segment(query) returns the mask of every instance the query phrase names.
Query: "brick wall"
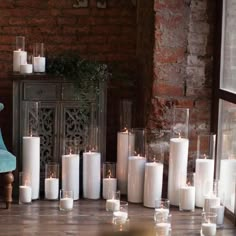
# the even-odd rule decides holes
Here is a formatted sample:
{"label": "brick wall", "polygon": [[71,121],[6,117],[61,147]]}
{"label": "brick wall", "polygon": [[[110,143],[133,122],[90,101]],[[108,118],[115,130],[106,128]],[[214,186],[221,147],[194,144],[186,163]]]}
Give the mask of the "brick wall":
{"label": "brick wall", "polygon": [[15,36],[23,34],[26,38],[26,49],[31,53],[33,43],[38,42],[44,42],[46,47],[47,56],[69,50],[78,50],[81,56],[107,62],[121,62],[125,65],[132,65],[135,58],[136,46],[136,8],[131,1],[121,0],[109,0],[106,9],[100,9],[96,7],[96,0],[89,0],[89,7],[85,8],[73,8],[73,4],[77,1],[69,0],[49,0],[45,1],[31,0],[8,0],[6,1],[0,1],[0,101],[4,103],[6,108],[0,115],[0,127],[2,127],[7,146],[11,148],[11,141],[12,93],[12,84],[8,75],[12,70],[12,53],[14,46]]}
{"label": "brick wall", "polygon": [[155,20],[155,34],[154,57],[154,80],[152,86],[152,108],[149,113],[148,128],[162,128],[169,129],[171,121],[171,110],[175,105],[190,108],[190,134],[191,138],[190,147],[190,156],[196,148],[196,134],[201,131],[205,131],[210,129],[211,96],[212,72],[213,39],[214,35],[215,5],[211,0],[174,0],[164,1],[158,0],[154,0]]}

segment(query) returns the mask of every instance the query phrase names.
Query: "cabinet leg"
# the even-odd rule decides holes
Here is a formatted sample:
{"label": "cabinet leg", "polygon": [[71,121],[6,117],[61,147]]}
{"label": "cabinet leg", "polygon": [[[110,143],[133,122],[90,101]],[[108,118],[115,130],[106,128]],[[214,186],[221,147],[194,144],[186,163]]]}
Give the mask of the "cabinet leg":
{"label": "cabinet leg", "polygon": [[12,173],[13,172],[9,172],[4,174],[4,187],[5,195],[6,209],[9,209],[11,207],[12,197],[12,184],[14,180],[14,177]]}

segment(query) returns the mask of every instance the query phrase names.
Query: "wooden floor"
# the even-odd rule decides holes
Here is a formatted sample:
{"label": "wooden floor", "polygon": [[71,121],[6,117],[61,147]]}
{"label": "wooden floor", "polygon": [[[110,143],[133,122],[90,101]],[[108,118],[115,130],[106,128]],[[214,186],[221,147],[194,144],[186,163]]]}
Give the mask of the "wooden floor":
{"label": "wooden floor", "polygon": [[[144,207],[140,204],[129,204],[129,232],[116,232],[118,229],[112,225],[112,217],[110,213],[105,211],[105,200],[99,200],[95,201],[89,200],[83,200],[75,201],[73,211],[69,212],[63,212],[58,210],[58,202],[52,201],[38,200],[29,205],[23,205],[13,204],[11,210],[0,209],[0,235],[42,235],[46,236],[50,235],[54,236],[69,235],[114,235],[157,236],[154,229],[154,225],[153,216],[154,210]],[[177,208],[171,209],[172,219],[172,236],[179,235],[200,235],[201,213],[200,209],[198,209],[193,213],[179,212]],[[228,219],[225,219],[224,229],[217,229],[217,236],[236,236],[236,229]],[[144,230],[142,232],[139,230],[132,234],[132,233],[137,227]],[[0,207],[3,207],[3,203],[1,203]]]}

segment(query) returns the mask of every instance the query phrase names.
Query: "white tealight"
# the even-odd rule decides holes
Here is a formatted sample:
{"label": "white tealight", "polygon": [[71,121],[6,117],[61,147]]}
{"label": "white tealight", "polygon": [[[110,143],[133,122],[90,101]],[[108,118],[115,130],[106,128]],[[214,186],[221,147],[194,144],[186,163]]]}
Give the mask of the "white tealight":
{"label": "white tealight", "polygon": [[23,74],[31,74],[33,72],[33,68],[32,64],[24,64],[20,65],[20,73]]}
{"label": "white tealight", "polygon": [[160,222],[162,223],[157,223],[156,225],[156,229],[157,235],[166,236],[170,235],[169,234],[170,228],[170,223],[164,222]]}
{"label": "white tealight", "polygon": [[214,223],[203,223],[201,229],[201,231],[202,235],[207,236],[215,236],[216,234],[216,224]]}
{"label": "white tealight", "polygon": [[30,186],[25,186],[21,185],[23,186],[19,186],[19,202],[22,203],[30,203],[32,198],[32,191]]}
{"label": "white tealight", "polygon": [[73,198],[72,198],[64,197],[66,198],[61,198],[60,201],[60,210],[71,210],[73,207]]}
{"label": "white tealight", "polygon": [[128,217],[128,213],[127,212],[119,211],[114,211],[113,214],[113,220],[114,220],[116,224],[123,224],[127,221]]}

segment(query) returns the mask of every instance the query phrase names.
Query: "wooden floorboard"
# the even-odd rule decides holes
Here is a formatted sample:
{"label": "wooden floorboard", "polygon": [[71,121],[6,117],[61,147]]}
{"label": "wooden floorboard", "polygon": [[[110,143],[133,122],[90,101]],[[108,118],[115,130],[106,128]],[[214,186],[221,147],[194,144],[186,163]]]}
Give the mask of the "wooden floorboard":
{"label": "wooden floorboard", "polygon": [[[112,224],[112,217],[111,213],[105,211],[105,200],[99,200],[95,201],[89,200],[83,200],[75,201],[73,211],[67,212],[58,211],[58,202],[54,201],[38,200],[29,205],[20,205],[16,203],[13,204],[10,210],[0,209],[0,235],[23,235],[27,236],[34,235],[45,236],[50,235],[54,236],[75,235],[118,235],[115,231],[117,230]],[[153,217],[154,210],[144,207],[140,204],[129,204],[129,233],[118,234],[120,235],[151,236],[157,236],[155,232]],[[196,209],[194,213],[181,212],[176,208],[171,209],[172,219],[172,231],[171,236],[184,235],[200,235],[201,215],[201,209]],[[236,236],[236,229],[230,221],[226,217],[225,219],[224,229],[217,229],[217,236]],[[131,233],[138,228],[138,232]],[[0,207],[4,205],[1,202]]]}

